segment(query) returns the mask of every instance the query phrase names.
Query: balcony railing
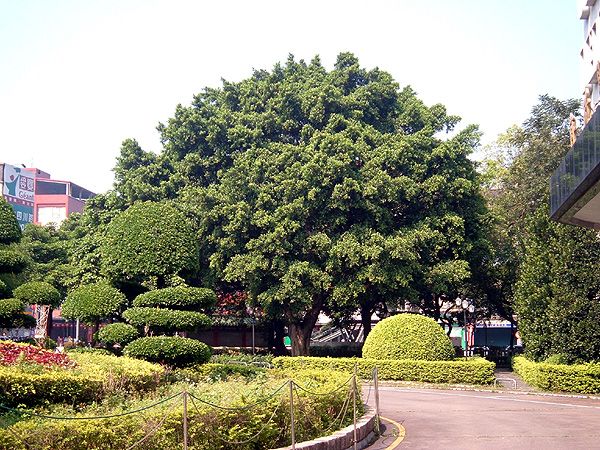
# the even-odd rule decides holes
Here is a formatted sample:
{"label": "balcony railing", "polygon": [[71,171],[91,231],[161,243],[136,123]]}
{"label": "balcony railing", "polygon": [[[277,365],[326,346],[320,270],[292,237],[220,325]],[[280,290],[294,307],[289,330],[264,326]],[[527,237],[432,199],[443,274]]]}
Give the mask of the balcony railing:
{"label": "balcony railing", "polygon": [[600,107],[592,116],[573,146],[567,154],[553,175],[550,180],[550,214],[552,219],[561,222],[587,226],[592,226],[593,224],[580,223],[572,218],[579,208],[596,194],[594,187],[600,179]]}

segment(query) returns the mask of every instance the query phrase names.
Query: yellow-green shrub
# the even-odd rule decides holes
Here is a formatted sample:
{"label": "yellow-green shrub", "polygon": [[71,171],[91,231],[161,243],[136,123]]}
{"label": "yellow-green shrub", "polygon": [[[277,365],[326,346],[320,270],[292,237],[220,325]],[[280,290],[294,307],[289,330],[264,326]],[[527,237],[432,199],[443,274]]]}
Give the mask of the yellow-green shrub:
{"label": "yellow-green shrub", "polygon": [[131,392],[146,391],[156,388],[163,378],[164,368],[159,365],[130,358],[93,354],[85,354],[70,354],[71,359],[75,360],[79,365],[74,369],[65,369],[57,368],[32,372],[24,370],[17,366],[0,366],[0,404],[5,406],[30,405],[65,402],[75,404],[99,400],[108,394],[117,391]]}
{"label": "yellow-green shrub", "polygon": [[529,360],[522,356],[513,358],[513,368],[523,379],[526,383],[544,390],[553,391],[582,393],[585,394],[600,394],[600,363],[591,363],[570,365],[560,364],[553,364],[546,362],[537,363]]}

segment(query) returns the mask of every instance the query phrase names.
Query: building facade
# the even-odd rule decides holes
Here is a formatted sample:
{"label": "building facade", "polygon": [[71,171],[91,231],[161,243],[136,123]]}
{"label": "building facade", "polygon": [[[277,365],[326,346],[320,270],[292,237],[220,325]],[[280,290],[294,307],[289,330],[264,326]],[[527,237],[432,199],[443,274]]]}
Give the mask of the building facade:
{"label": "building facade", "polygon": [[52,180],[50,174],[39,169],[12,165],[0,162],[0,178],[2,185],[3,196],[11,203],[23,230],[28,222],[43,226],[50,223],[61,224],[64,219],[74,212],[82,212],[86,201],[96,194],[70,181]]}
{"label": "building facade", "polygon": [[94,193],[70,181],[52,180],[49,174],[33,167],[25,169],[35,174],[34,224],[45,225],[55,222],[58,226],[67,217],[72,213],[77,212],[81,213],[85,205],[85,201],[95,196]]}

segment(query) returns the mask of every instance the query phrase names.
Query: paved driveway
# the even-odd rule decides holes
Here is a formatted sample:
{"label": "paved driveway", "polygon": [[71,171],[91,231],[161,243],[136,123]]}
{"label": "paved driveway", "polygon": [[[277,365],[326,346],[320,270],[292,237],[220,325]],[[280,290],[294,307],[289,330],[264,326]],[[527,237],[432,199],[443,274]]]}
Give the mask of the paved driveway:
{"label": "paved driveway", "polygon": [[[529,450],[587,450],[600,448],[600,398],[592,398],[509,392],[496,392],[380,387],[380,411],[382,416],[402,425],[405,435],[398,437],[393,423],[384,420],[386,437],[380,438],[370,450],[410,450],[440,449],[449,450]],[[374,405],[374,398],[366,388],[365,393],[369,404]]]}

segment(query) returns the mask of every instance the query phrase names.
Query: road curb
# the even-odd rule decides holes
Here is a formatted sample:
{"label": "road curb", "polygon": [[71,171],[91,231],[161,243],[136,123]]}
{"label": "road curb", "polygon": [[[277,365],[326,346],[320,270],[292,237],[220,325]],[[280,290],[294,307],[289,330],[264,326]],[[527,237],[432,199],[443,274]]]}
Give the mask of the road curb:
{"label": "road curb", "polygon": [[[329,436],[322,437],[309,441],[295,444],[295,450],[353,450],[354,446],[354,425],[351,425],[336,432]],[[367,447],[377,437],[375,432],[376,416],[376,412],[374,408],[369,407],[363,416],[356,422],[357,450],[361,450]],[[288,446],[271,450],[291,450],[293,446]]]}

